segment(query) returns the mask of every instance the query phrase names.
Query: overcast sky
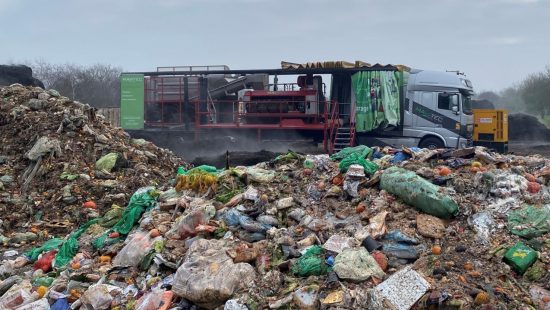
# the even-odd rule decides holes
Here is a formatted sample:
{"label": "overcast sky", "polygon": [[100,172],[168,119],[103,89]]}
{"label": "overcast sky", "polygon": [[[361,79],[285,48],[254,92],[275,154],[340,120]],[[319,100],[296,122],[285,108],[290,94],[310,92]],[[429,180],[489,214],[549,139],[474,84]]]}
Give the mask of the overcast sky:
{"label": "overcast sky", "polygon": [[371,63],[403,64],[420,69],[458,70],[465,72],[473,82],[476,90],[497,90],[514,84],[530,73],[541,70],[550,63],[550,0],[275,0],[5,0],[0,0],[0,63],[30,61],[40,59],[51,62],[84,64],[105,63],[120,66],[126,71],[154,71],[157,66],[218,64],[228,64],[232,69],[279,68],[281,60],[296,62],[332,60],[361,60]]}

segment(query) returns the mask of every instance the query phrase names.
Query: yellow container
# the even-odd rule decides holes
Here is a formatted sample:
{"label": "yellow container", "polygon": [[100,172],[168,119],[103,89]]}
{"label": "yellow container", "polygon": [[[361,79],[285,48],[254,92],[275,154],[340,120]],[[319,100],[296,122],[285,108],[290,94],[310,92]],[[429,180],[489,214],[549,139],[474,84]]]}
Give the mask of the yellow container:
{"label": "yellow container", "polygon": [[474,123],[473,140],[476,141],[499,142],[508,142],[508,110],[495,110],[473,109]]}
{"label": "yellow container", "polygon": [[493,148],[500,152],[507,152],[508,144],[508,110],[497,110],[473,109],[474,124],[473,137],[473,141],[474,145],[486,146],[490,148]]}

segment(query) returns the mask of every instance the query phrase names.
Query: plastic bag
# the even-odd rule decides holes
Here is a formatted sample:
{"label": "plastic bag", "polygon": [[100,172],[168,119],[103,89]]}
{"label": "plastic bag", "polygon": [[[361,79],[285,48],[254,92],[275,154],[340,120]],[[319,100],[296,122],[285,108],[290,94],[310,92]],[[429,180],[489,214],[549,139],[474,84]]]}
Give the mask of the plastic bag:
{"label": "plastic bag", "polygon": [[216,211],[213,205],[208,204],[203,206],[198,207],[190,212],[178,218],[178,219],[174,224],[171,229],[167,234],[168,238],[177,239],[184,239],[187,237],[195,235],[197,232],[196,230],[197,226],[207,224],[211,218],[215,215]]}
{"label": "plastic bag", "polygon": [[259,168],[251,167],[246,169],[246,173],[248,180],[260,183],[267,183],[272,181],[275,177],[275,172],[268,170],[263,169]]}
{"label": "plastic bag", "polygon": [[489,245],[491,240],[491,235],[494,231],[495,223],[493,219],[489,213],[485,212],[480,212],[482,213],[477,213],[472,216],[469,220],[471,219],[471,224],[473,225],[477,235],[476,240],[481,243],[485,245]]}
{"label": "plastic bag", "polygon": [[157,310],[159,307],[163,299],[164,291],[160,289],[153,289],[152,291],[148,293],[138,300],[138,301],[134,309],[135,310]]}
{"label": "plastic bag", "polygon": [[39,255],[44,252],[47,252],[52,250],[57,249],[62,245],[63,241],[63,240],[58,238],[54,238],[45,242],[42,246],[34,248],[24,254],[30,258],[28,259],[32,262],[37,260]]}
{"label": "plastic bag", "polygon": [[[108,236],[111,232],[118,232],[122,235],[127,235],[139,220],[144,212],[154,207],[156,204],[157,193],[153,187],[145,187],[137,190],[131,197],[127,207],[125,208],[121,219],[109,230],[93,241],[94,248],[99,249],[109,243],[107,240]],[[123,237],[115,239],[115,242],[123,238]]]}
{"label": "plastic bag", "polygon": [[191,301],[201,307],[208,309],[213,309],[223,304],[228,299],[238,290],[243,288],[253,282],[256,277],[256,271],[249,263],[239,263],[235,264],[227,254],[228,249],[226,241],[213,239],[209,240],[201,239],[194,242],[190,247],[185,256],[185,260],[178,269],[174,278],[173,287],[173,292],[177,295]]}
{"label": "plastic bag", "polygon": [[109,228],[115,225],[122,218],[124,211],[124,209],[117,205],[113,204],[110,210],[106,212],[99,222],[99,226],[100,225],[105,228]]}
{"label": "plastic bag", "polygon": [[344,250],[336,256],[333,269],[337,274],[339,278],[354,281],[364,281],[368,279],[372,276],[375,276],[379,278],[383,278],[385,274],[376,261],[368,252],[365,248],[350,248]]}
{"label": "plastic bag", "polygon": [[82,226],[77,230],[72,233],[69,237],[63,244],[58,252],[55,257],[55,267],[62,267],[66,265],[76,254],[78,250],[79,246],[77,239],[92,225],[97,223],[100,219],[94,219],[89,221]]}
{"label": "plastic bag", "polygon": [[33,269],[36,270],[40,269],[45,273],[49,272],[52,268],[52,263],[56,255],[57,251],[58,250],[52,250],[44,254],[37,260],[33,266]]}
{"label": "plastic bag", "polygon": [[360,165],[364,168],[365,174],[366,172],[369,176],[375,173],[378,169],[378,165],[364,158],[362,155],[358,154],[351,154],[351,155],[347,157],[340,161],[339,166],[340,171],[342,172],[346,172],[349,168],[350,166],[355,164]]}
{"label": "plastic bag", "polygon": [[156,240],[162,240],[162,237],[152,238],[149,233],[145,232],[137,232],[129,237],[129,241],[120,251],[116,256],[113,261],[113,266],[131,266],[135,267],[138,266],[148,253],[153,249],[153,245]]}
{"label": "plastic bag", "polygon": [[201,165],[194,168],[190,169],[186,171],[183,167],[178,167],[178,169],[177,173],[181,175],[187,175],[189,174],[200,170],[201,171],[215,174],[220,172],[220,170],[217,170],[216,167],[207,165]]}
{"label": "plastic bag", "polygon": [[81,296],[80,300],[85,310],[90,308],[96,310],[103,310],[110,309],[111,303],[113,300],[113,296],[122,293],[121,289],[115,286],[103,284],[94,284],[89,287]]}
{"label": "plastic bag", "polygon": [[326,274],[329,270],[329,268],[325,262],[324,251],[322,247],[318,246],[313,246],[308,249],[304,255],[297,259],[296,263],[292,266],[291,271],[296,275],[301,277],[305,277],[313,275],[317,276]]}
{"label": "plastic bag", "polygon": [[36,299],[37,295],[33,296],[30,292],[32,288],[32,284],[27,280],[25,280],[20,283],[11,287],[9,290],[0,297],[0,309],[4,309],[8,310],[10,309],[14,309],[22,305],[28,304]]}
{"label": "plastic bag", "polygon": [[455,216],[458,212],[458,204],[438,186],[433,184],[412,172],[398,167],[390,167],[383,172],[380,179],[380,187],[388,192],[397,196],[405,202],[423,212],[442,218],[447,219]]}
{"label": "plastic bag", "polygon": [[513,234],[530,239],[540,236],[550,231],[550,211],[547,206],[539,207],[528,205],[518,210],[514,210],[508,214],[508,228]]}
{"label": "plastic bag", "polygon": [[38,300],[20,307],[16,308],[16,310],[42,310],[51,309],[48,300],[45,298],[43,298]]}
{"label": "plastic bag", "polygon": [[99,170],[104,170],[108,172],[111,172],[115,165],[118,157],[118,153],[108,153],[110,154],[105,155],[98,160],[97,161],[95,165],[96,169]]}
{"label": "plastic bag", "polygon": [[67,300],[68,299],[62,298],[60,299],[59,299],[51,306],[50,310],[68,310],[70,309],[70,305]]}
{"label": "plastic bag", "polygon": [[358,146],[345,148],[338,152],[330,156],[330,159],[334,161],[339,160],[341,160],[353,154],[358,155],[359,155],[359,157],[365,158],[369,157],[372,153],[372,149],[364,145],[360,145]]}
{"label": "plastic bag", "polygon": [[536,251],[525,245],[521,242],[518,242],[506,252],[504,256],[504,261],[516,270],[519,274],[523,274],[537,259],[538,256]]}

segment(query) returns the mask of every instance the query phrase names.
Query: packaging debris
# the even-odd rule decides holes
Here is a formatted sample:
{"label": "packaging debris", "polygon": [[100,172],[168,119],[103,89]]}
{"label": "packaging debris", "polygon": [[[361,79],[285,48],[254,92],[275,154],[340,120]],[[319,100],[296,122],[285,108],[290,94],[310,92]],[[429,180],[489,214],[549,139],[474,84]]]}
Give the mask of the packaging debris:
{"label": "packaging debris", "polygon": [[383,298],[387,300],[398,310],[409,310],[430,288],[430,284],[418,273],[409,267],[405,267],[392,275],[386,280],[374,288]]}

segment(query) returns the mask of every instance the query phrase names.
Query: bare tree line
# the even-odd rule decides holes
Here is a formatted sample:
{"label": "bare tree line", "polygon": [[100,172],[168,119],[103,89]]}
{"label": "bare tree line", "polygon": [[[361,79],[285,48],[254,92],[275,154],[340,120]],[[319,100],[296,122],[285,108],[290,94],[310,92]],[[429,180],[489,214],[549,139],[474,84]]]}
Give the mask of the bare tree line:
{"label": "bare tree line", "polygon": [[98,108],[107,107],[118,107],[120,103],[120,83],[119,78],[123,68],[105,64],[97,64],[86,66],[71,64],[53,64],[43,61],[36,61],[28,64],[33,70],[33,76],[37,78],[43,82],[46,89],[54,89],[58,91],[63,95]]}
{"label": "bare tree line", "polygon": [[535,115],[543,118],[550,113],[550,66],[539,72],[533,73],[516,85],[505,89],[499,92],[487,91],[481,93],[476,97],[493,102],[499,108],[507,109],[511,112],[523,112]]}

